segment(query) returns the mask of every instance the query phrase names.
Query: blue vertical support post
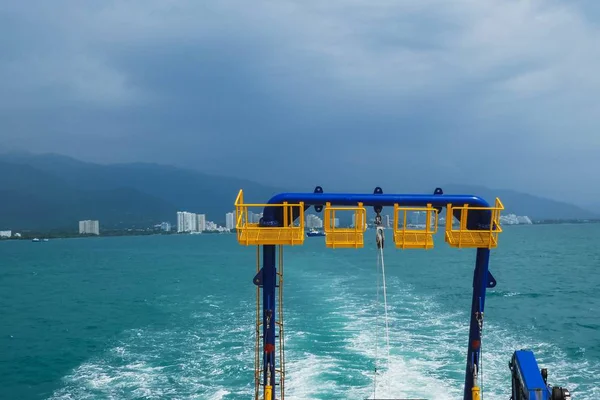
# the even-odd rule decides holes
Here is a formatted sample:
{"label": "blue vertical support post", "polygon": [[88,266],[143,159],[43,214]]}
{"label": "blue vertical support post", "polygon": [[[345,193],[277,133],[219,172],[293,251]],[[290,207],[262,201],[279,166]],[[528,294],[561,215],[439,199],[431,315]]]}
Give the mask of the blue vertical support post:
{"label": "blue vertical support post", "polygon": [[263,352],[263,381],[265,393],[264,400],[275,400],[275,363],[276,359],[275,354],[275,350],[276,294],[276,245],[264,245],[263,248]]}
{"label": "blue vertical support post", "polygon": [[481,343],[481,334],[478,317],[483,317],[486,289],[488,285],[489,263],[490,250],[485,248],[477,248],[476,263],[474,271],[472,303],[470,321],[469,339],[465,378],[464,395],[464,400],[472,400],[472,388],[478,383],[474,381],[474,366],[477,366],[477,372],[479,375],[479,362]]}

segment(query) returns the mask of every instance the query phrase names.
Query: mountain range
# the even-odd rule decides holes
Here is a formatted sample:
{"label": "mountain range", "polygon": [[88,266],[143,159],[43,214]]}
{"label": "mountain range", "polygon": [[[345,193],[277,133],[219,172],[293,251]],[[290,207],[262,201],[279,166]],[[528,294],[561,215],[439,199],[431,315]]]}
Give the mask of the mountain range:
{"label": "mountain range", "polygon": [[[99,219],[102,228],[145,228],[164,221],[176,222],[176,212],[182,210],[206,214],[208,219],[223,224],[226,212],[233,211],[233,203],[239,190],[243,187],[246,200],[264,202],[275,193],[288,190],[296,191],[307,189],[298,187],[284,188],[271,187],[247,180],[203,174],[197,171],[165,165],[145,163],[112,164],[108,165],[85,162],[61,155],[51,154],[34,155],[25,153],[0,155],[0,229],[25,230],[41,230],[62,229],[72,231],[76,230],[80,219]],[[591,212],[577,206],[518,192],[459,185],[442,186],[445,193],[469,193],[478,195],[491,202],[497,197],[501,198],[508,212],[529,216],[535,219],[569,219],[598,217]]]}
{"label": "mountain range", "polygon": [[42,230],[57,229],[72,230],[77,229],[79,219],[99,219],[102,228],[112,228],[147,227],[165,221],[175,222],[177,211],[187,211],[207,214],[207,218],[220,222],[224,222],[226,212],[232,211],[235,198],[240,188],[244,189],[245,197],[252,199],[268,198],[282,189],[268,187],[245,180],[207,175],[194,171],[163,165],[140,163],[104,165],[84,162],[60,155],[50,154],[39,155],[19,154],[0,155],[0,229]]}
{"label": "mountain range", "polygon": [[528,216],[534,220],[563,220],[586,219],[595,219],[600,218],[600,216],[586,208],[564,202],[541,197],[506,189],[493,189],[481,186],[461,185],[452,184],[444,187],[444,193],[449,194],[474,194],[485,199],[492,205],[496,197],[500,198],[505,208],[502,214],[511,213],[523,216],[524,215]]}

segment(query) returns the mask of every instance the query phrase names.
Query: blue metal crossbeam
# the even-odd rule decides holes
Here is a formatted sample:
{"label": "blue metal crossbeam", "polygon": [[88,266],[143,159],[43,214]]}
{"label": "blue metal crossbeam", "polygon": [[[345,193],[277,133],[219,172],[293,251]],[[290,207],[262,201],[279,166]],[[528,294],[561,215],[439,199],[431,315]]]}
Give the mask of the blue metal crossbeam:
{"label": "blue metal crossbeam", "polygon": [[322,205],[329,201],[332,205],[347,206],[352,206],[361,202],[366,206],[392,206],[396,204],[403,206],[412,206],[416,207],[431,204],[435,207],[445,207],[448,203],[459,205],[467,204],[470,206],[485,207],[489,207],[488,202],[479,197],[471,195],[450,195],[408,194],[374,194],[342,193],[281,193],[272,197],[267,204],[280,204],[284,202],[293,203],[303,202],[307,205]]}
{"label": "blue metal crossbeam", "polygon": [[[366,206],[380,207],[397,205],[407,207],[424,207],[430,204],[440,210],[450,204],[457,206],[489,207],[489,203],[482,198],[472,195],[443,195],[440,188],[435,190],[441,194],[392,194],[375,193],[371,194],[359,193],[281,193],[274,196],[266,203],[275,205],[264,207],[261,226],[281,226],[283,219],[283,209],[279,205],[284,203],[293,204],[305,203],[305,211],[311,206],[315,206],[318,212],[324,204],[329,203],[334,206],[356,206],[359,202]],[[488,229],[491,212],[487,210],[473,210],[468,214],[467,229]],[[299,217],[299,211],[295,209],[293,217],[294,220]],[[460,220],[460,211],[455,211],[454,216]]]}

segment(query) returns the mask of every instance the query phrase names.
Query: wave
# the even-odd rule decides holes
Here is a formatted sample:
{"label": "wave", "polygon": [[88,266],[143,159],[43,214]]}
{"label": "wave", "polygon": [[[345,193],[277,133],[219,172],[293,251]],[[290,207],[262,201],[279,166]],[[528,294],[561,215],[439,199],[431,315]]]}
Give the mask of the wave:
{"label": "wave", "polygon": [[[469,315],[441,302],[435,296],[420,295],[415,287],[394,276],[388,277],[388,293],[390,332],[390,355],[388,360],[385,347],[382,306],[374,303],[375,288],[364,281],[364,274],[339,277],[324,271],[296,277],[298,281],[286,301],[286,399],[368,398],[418,397],[443,400],[461,398],[463,388]],[[228,311],[217,298],[205,297],[189,318],[189,326],[162,330],[140,329],[124,332],[120,340],[98,357],[88,360],[63,378],[63,386],[51,396],[52,400],[113,398],[124,399],[194,399],[203,398],[221,400],[252,397],[254,392],[253,371],[254,347],[254,304],[247,300],[240,302],[237,309]],[[549,381],[568,387],[576,400],[600,399],[600,389],[590,385],[600,373],[600,362],[585,359],[583,348],[576,361],[555,344],[536,339],[535,330],[514,331],[496,325],[493,321],[484,324],[482,370],[484,395],[507,399],[510,395],[510,374],[507,364],[514,350],[527,347],[534,351],[540,365],[549,367]],[[507,292],[498,296],[514,296],[520,294]],[[376,364],[379,372],[374,383],[374,371]]]}

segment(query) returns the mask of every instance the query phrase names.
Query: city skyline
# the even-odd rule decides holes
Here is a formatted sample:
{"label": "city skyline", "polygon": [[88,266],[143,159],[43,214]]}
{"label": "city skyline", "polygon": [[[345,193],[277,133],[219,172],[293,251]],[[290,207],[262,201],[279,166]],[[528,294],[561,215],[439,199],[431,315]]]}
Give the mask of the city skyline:
{"label": "city skyline", "polygon": [[177,211],[177,233],[197,233],[218,231],[223,232],[231,229],[223,227],[212,221],[208,220],[206,214],[196,213],[185,211]]}

